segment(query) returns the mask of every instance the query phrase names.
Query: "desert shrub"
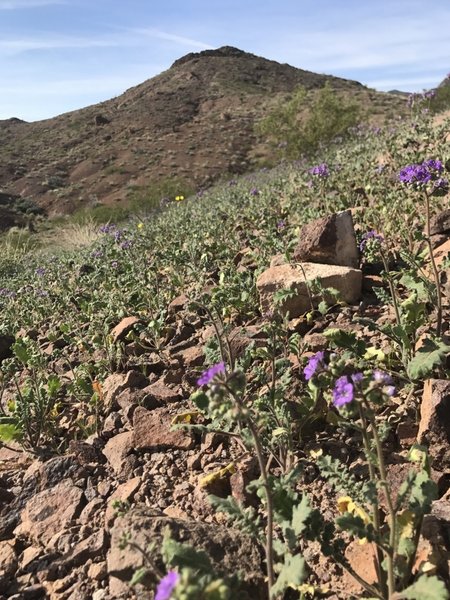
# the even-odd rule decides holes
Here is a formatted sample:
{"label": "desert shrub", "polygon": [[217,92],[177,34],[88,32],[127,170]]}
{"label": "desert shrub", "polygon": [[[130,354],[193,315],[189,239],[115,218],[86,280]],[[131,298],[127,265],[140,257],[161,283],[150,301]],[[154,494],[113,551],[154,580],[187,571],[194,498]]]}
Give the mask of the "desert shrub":
{"label": "desert shrub", "polygon": [[[361,116],[361,109],[357,103],[347,100],[332,89],[327,83],[313,98],[303,87],[299,87],[288,101],[279,105],[271,114],[260,122],[257,127],[257,132],[261,135],[268,138],[287,158],[295,159],[302,155],[312,155],[324,143],[346,134],[350,128],[357,124]],[[309,108],[305,112],[305,105],[309,104]]]}
{"label": "desert shrub", "polygon": [[431,105],[431,110],[436,113],[446,110],[450,109],[450,78],[447,78],[443,84],[436,89],[435,94],[432,100]]}

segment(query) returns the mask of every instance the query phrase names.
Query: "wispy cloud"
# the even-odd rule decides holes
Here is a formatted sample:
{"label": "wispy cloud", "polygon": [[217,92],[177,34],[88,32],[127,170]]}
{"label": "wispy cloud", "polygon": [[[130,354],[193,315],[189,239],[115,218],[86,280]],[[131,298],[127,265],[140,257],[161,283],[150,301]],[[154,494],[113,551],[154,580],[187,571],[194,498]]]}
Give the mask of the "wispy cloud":
{"label": "wispy cloud", "polygon": [[195,48],[208,49],[214,47],[204,42],[154,29],[129,29],[119,33],[92,37],[79,37],[70,35],[60,36],[44,35],[6,39],[0,39],[0,53],[11,55],[34,50],[71,49],[134,47],[147,46],[150,39],[166,40],[188,48]]}
{"label": "wispy cloud", "polygon": [[174,42],[174,43],[185,46],[205,49],[209,49],[214,48],[210,44],[190,38],[162,31],[152,28],[144,28],[142,29],[137,29],[133,30],[135,33],[150,37]]}
{"label": "wispy cloud", "polygon": [[104,39],[84,38],[80,38],[69,36],[59,36],[61,37],[32,38],[4,39],[0,41],[0,50],[10,54],[16,54],[32,50],[46,50],[50,49],[79,48],[111,47],[121,45],[118,41]]}
{"label": "wispy cloud", "polygon": [[44,6],[60,4],[65,4],[65,0],[0,0],[0,10],[16,10],[23,9],[40,7]]}

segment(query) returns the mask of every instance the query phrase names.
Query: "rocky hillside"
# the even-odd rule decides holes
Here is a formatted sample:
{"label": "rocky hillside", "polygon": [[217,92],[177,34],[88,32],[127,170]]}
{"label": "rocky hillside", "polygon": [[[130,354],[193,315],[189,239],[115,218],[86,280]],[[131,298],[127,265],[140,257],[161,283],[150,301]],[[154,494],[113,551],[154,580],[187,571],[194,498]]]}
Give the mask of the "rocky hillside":
{"label": "rocky hillside", "polygon": [[297,85],[316,90],[329,81],[333,88],[362,101],[378,121],[403,111],[406,102],[399,96],[372,91],[355,82],[309,72],[252,55],[231,47],[189,54],[175,62],[170,69],[108,101],[47,120],[29,123],[13,118],[0,122],[0,189],[3,193],[33,201],[50,214],[71,213],[79,207],[96,203],[119,204],[144,197],[153,186],[175,179],[180,181],[180,192],[205,186],[223,175],[243,173],[266,158],[267,147],[257,144],[254,133],[254,123],[266,114],[272,105],[289,94]]}
{"label": "rocky hillside", "polygon": [[361,129],[352,141],[324,151],[321,164],[285,164],[212,187],[201,196],[174,203],[150,218],[102,226],[95,241],[80,250],[47,256],[32,250],[20,260],[0,254],[0,600],[301,600],[313,598],[332,600],[449,600],[450,518],[450,297],[449,120],[436,125],[427,111],[414,122],[405,120],[381,130]]}

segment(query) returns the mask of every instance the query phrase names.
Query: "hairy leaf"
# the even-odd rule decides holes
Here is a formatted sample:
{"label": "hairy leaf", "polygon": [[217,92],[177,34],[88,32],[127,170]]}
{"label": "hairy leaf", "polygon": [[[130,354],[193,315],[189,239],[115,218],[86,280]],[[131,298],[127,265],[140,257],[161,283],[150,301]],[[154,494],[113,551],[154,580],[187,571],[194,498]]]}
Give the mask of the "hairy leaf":
{"label": "hairy leaf", "polygon": [[413,584],[401,592],[395,595],[395,600],[449,600],[450,596],[448,591],[446,588],[444,583],[435,576],[428,577],[426,576],[422,576]]}

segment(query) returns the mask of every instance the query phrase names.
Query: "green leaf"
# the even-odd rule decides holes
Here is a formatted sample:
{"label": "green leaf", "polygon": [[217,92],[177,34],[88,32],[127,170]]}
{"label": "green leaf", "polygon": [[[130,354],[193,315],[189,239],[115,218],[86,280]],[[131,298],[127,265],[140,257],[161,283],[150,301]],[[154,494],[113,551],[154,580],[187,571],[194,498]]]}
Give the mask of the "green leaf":
{"label": "green leaf", "polygon": [[292,522],[292,527],[296,535],[299,536],[304,530],[306,526],[307,521],[311,515],[312,511],[308,499],[307,495],[304,495],[300,503],[293,507]]}
{"label": "green leaf", "polygon": [[343,530],[349,532],[360,539],[364,539],[365,538],[369,541],[374,541],[374,535],[373,526],[370,524],[366,525],[361,517],[352,514],[347,512],[342,515],[336,518],[336,524]]}
{"label": "green leaf", "polygon": [[441,340],[432,340],[428,338],[424,340],[422,347],[417,352],[414,357],[409,363],[407,367],[407,375],[413,380],[422,379],[428,376],[435,368],[442,364],[443,360],[450,351],[450,346],[446,344]]}
{"label": "green leaf", "polygon": [[61,382],[60,378],[56,375],[53,374],[49,376],[47,381],[48,389],[50,397],[54,397],[58,392],[61,388]]}
{"label": "green leaf", "polygon": [[348,331],[338,328],[329,328],[323,332],[323,335],[334,345],[340,348],[353,350],[356,354],[361,355],[366,351],[366,345],[363,341],[358,339],[356,333],[353,331]]}
{"label": "green leaf", "polygon": [[428,577],[426,576],[422,576],[413,584],[401,592],[395,595],[395,600],[449,600],[450,596],[448,591],[447,591],[444,583],[435,576]]}
{"label": "green leaf", "polygon": [[148,572],[148,569],[145,567],[141,567],[135,571],[129,585],[133,586],[139,584],[143,580],[145,576]]}
{"label": "green leaf", "polygon": [[204,550],[197,550],[190,546],[178,542],[165,535],[162,544],[162,552],[166,561],[171,567],[190,568],[198,570],[206,573],[211,572],[212,568],[209,558]]}
{"label": "green leaf", "polygon": [[195,392],[190,396],[190,399],[198,409],[202,412],[206,412],[208,408],[209,404],[209,400],[208,395],[200,390],[199,390]]}
{"label": "green leaf", "polygon": [[18,440],[21,438],[21,431],[13,424],[0,424],[0,442],[5,442],[5,443]]}
{"label": "green leaf", "polygon": [[19,339],[13,344],[12,349],[17,358],[25,365],[29,362],[32,356],[28,347],[25,339]]}
{"label": "green leaf", "polygon": [[293,556],[289,554],[285,556],[285,562],[281,569],[281,570],[276,582],[271,590],[271,597],[274,598],[281,595],[287,588],[291,588],[295,589],[302,584],[305,579],[307,574],[306,569],[306,564],[304,558],[300,555]]}

